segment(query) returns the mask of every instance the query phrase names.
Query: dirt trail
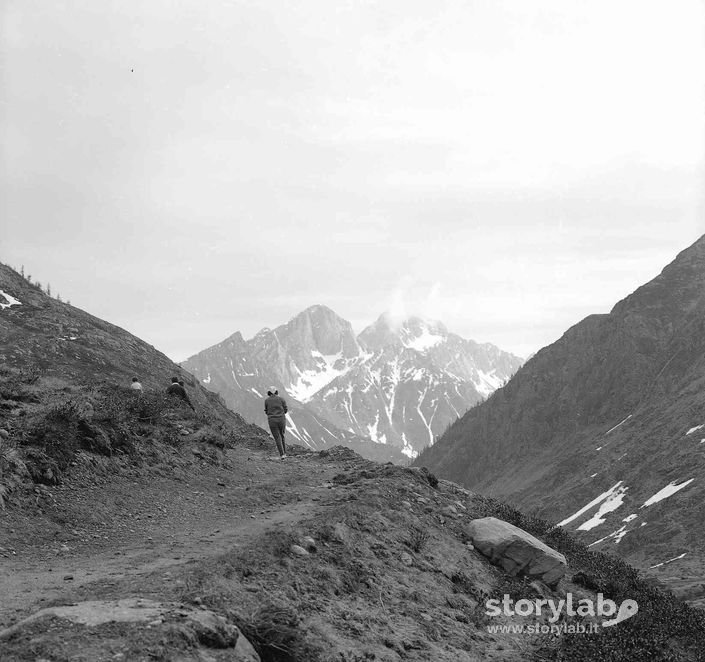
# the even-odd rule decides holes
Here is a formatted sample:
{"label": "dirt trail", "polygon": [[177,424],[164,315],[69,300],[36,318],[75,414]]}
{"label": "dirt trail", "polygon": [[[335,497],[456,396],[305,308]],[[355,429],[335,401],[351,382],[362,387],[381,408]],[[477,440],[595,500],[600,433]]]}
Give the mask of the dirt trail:
{"label": "dirt trail", "polygon": [[[283,462],[270,460],[270,455],[242,447],[227,452],[232,468],[205,466],[187,480],[149,476],[134,480],[112,480],[103,486],[83,487],[69,485],[51,492],[50,503],[42,513],[11,513],[9,527],[41,533],[14,544],[12,557],[0,559],[0,627],[5,627],[48,603],[61,599],[90,584],[133,580],[159,569],[177,569],[193,561],[235,549],[270,528],[308,516],[328,490],[325,483],[341,470],[339,464],[325,465],[311,455],[292,457]],[[88,527],[74,520],[47,541],[47,522],[54,512],[81,516],[86,508],[98,510],[101,520]]]}

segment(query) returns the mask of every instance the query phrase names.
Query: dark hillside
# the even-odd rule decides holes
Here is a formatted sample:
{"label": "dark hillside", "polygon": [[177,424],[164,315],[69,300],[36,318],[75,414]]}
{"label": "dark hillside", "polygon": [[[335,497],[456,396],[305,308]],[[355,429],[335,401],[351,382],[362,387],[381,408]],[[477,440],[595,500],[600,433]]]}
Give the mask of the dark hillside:
{"label": "dark hillside", "polygon": [[[690,599],[698,599],[703,591],[696,584],[705,550],[702,526],[705,522],[704,492],[705,446],[697,428],[705,421],[705,237],[683,252],[653,280],[616,305],[608,315],[592,315],[567,331],[561,339],[537,353],[506,386],[457,421],[440,440],[417,461],[444,476],[481,492],[504,498],[555,521],[565,520],[592,501],[598,502],[565,525],[572,529],[580,526],[583,539],[599,548],[621,553],[646,568],[685,555],[657,571],[667,576],[675,575]],[[601,508],[600,516],[588,521]]]}

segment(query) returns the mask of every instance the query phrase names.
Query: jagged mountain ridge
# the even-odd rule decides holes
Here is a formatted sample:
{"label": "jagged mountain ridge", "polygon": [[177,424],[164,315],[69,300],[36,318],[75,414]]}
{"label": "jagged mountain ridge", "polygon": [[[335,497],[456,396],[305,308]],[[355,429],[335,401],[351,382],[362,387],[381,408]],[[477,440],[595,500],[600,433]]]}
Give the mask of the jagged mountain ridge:
{"label": "jagged mountain ridge", "polygon": [[346,443],[350,440],[371,439],[377,451],[412,457],[472,404],[481,400],[507,379],[521,364],[520,359],[489,344],[481,345],[450,333],[440,323],[414,318],[396,322],[385,314],[356,337],[350,324],[325,306],[315,305],[275,329],[264,329],[246,342],[239,332],[220,343],[188,359],[183,365],[211,388],[220,393],[229,405],[258,422],[264,423],[261,400],[269,384],[276,384],[292,398],[292,434],[311,447],[318,448],[332,436]]}
{"label": "jagged mountain ridge", "polygon": [[[701,575],[705,540],[700,532],[705,518],[703,469],[705,464],[705,236],[683,252],[654,279],[614,306],[610,314],[592,315],[568,330],[560,340],[536,353],[507,385],[456,422],[417,462],[468,487],[511,501],[574,530],[596,549],[620,553],[639,566],[664,568],[660,572],[696,577]],[[680,587],[691,599],[696,589],[679,576]]]}
{"label": "jagged mountain ridge", "polygon": [[496,389],[520,367],[519,359],[489,344],[482,345],[448,332],[442,324],[415,317],[396,323],[387,315],[382,315],[375,323],[365,329],[357,338],[364,352],[363,358],[311,397],[309,403],[316,411],[329,417],[337,425],[350,428],[377,441],[400,446],[406,455],[412,457],[425,446],[432,443],[448,424]]}

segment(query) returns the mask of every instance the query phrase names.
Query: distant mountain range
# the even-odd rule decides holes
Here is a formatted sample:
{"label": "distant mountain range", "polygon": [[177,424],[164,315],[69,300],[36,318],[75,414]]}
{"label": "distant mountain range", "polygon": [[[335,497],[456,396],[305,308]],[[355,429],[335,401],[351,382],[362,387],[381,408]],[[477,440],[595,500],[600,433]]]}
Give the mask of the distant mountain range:
{"label": "distant mountain range", "polygon": [[609,314],[592,315],[568,330],[560,340],[536,353],[507,384],[461,418],[416,461],[442,476],[478,491],[514,502],[575,532],[597,550],[621,553],[636,565],[670,578],[674,587],[689,598],[705,601],[705,587],[702,583],[705,551],[705,252],[705,236],[683,252],[656,278],[616,305]]}
{"label": "distant mountain range", "polygon": [[453,421],[504,383],[521,366],[521,359],[490,344],[479,344],[448,332],[442,324],[413,317],[397,322],[385,314],[356,337],[350,324],[325,306],[315,305],[275,329],[264,329],[246,342],[238,331],[224,341],[193,356],[182,364],[208,387],[220,394],[228,405],[254,423],[266,424],[261,402],[269,385],[276,385],[291,401],[290,434],[301,443],[316,449],[340,443],[350,445],[367,457],[397,461],[413,457],[440,434]]}

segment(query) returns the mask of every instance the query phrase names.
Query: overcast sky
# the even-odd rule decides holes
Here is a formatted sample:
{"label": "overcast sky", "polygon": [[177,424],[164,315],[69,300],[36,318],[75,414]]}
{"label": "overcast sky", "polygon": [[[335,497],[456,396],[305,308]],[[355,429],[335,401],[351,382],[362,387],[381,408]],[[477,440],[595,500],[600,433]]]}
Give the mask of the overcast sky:
{"label": "overcast sky", "polygon": [[24,269],[81,308],[130,330],[179,361],[240,329],[247,338],[264,326],[275,327],[313,303],[327,304],[359,331],[387,308],[436,317],[458,334],[526,355],[551,342],[586,315],[604,311],[653,276],[705,231],[705,12],[700,0],[297,0],[121,0],[1,0],[0,7],[0,260]]}

